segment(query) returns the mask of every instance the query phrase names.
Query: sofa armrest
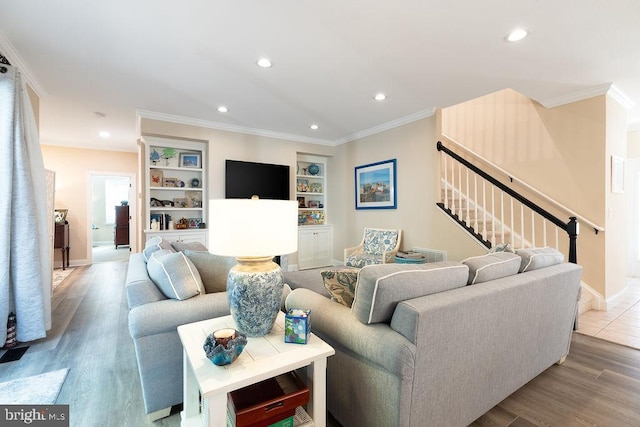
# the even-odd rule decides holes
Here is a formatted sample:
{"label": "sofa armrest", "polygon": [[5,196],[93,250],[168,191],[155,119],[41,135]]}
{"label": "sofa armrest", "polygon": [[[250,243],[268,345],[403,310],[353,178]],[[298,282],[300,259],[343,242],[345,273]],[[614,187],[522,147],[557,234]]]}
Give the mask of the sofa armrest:
{"label": "sofa armrest", "polygon": [[161,301],[167,299],[149,277],[142,253],[132,253],[130,257],[127,271],[125,287],[127,297],[127,301],[129,309],[142,305]]}
{"label": "sofa armrest", "polygon": [[129,311],[129,328],[131,337],[135,339],[141,337],[177,330],[177,326],[230,314],[226,291],[212,294],[203,294],[183,301],[169,299],[135,307]]}
{"label": "sofa armrest", "polygon": [[412,376],[415,360],[416,346],[400,334],[390,328],[388,324],[383,323],[367,325],[361,323],[352,315],[349,308],[305,288],[299,288],[292,291],[288,296],[285,304],[287,309],[294,308],[311,309],[311,318],[312,332],[320,337],[338,350],[351,353],[360,358],[369,360],[395,375]]}

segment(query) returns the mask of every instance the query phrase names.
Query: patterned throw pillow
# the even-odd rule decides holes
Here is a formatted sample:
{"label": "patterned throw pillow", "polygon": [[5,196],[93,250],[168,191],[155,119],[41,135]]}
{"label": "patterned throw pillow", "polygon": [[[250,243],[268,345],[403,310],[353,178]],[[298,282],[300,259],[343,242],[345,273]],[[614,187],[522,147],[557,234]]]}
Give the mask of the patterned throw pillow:
{"label": "patterned throw pillow", "polygon": [[348,307],[351,307],[354,298],[356,285],[357,281],[358,269],[340,269],[336,270],[324,270],[320,273],[322,277],[325,288],[328,290],[332,297],[332,300]]}

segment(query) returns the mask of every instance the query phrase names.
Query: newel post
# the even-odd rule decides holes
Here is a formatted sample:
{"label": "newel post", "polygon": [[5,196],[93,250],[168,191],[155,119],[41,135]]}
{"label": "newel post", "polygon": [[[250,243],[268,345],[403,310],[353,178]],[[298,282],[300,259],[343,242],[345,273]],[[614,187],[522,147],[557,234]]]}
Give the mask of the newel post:
{"label": "newel post", "polygon": [[569,236],[569,262],[573,263],[577,263],[577,238],[579,234],[579,224],[576,217],[570,217],[570,221],[567,225],[567,229],[566,230]]}

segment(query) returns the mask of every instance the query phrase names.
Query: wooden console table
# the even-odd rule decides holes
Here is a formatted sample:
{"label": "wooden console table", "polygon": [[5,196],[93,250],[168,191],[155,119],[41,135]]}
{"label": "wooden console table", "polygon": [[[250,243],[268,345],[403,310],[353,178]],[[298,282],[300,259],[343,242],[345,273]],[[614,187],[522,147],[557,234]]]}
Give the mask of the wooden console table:
{"label": "wooden console table", "polygon": [[69,223],[63,224],[55,224],[55,229],[54,248],[61,249],[62,255],[62,268],[69,267]]}

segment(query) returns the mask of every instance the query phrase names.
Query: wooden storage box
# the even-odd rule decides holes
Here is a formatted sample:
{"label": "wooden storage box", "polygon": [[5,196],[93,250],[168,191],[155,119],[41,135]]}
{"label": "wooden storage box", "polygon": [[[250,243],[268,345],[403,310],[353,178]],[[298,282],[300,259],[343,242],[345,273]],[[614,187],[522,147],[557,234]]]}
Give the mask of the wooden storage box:
{"label": "wooden storage box", "polygon": [[294,371],[274,378],[271,378],[232,392],[228,393],[227,416],[227,424],[233,427],[266,427],[294,416],[297,407],[307,404],[309,397],[309,389]]}

